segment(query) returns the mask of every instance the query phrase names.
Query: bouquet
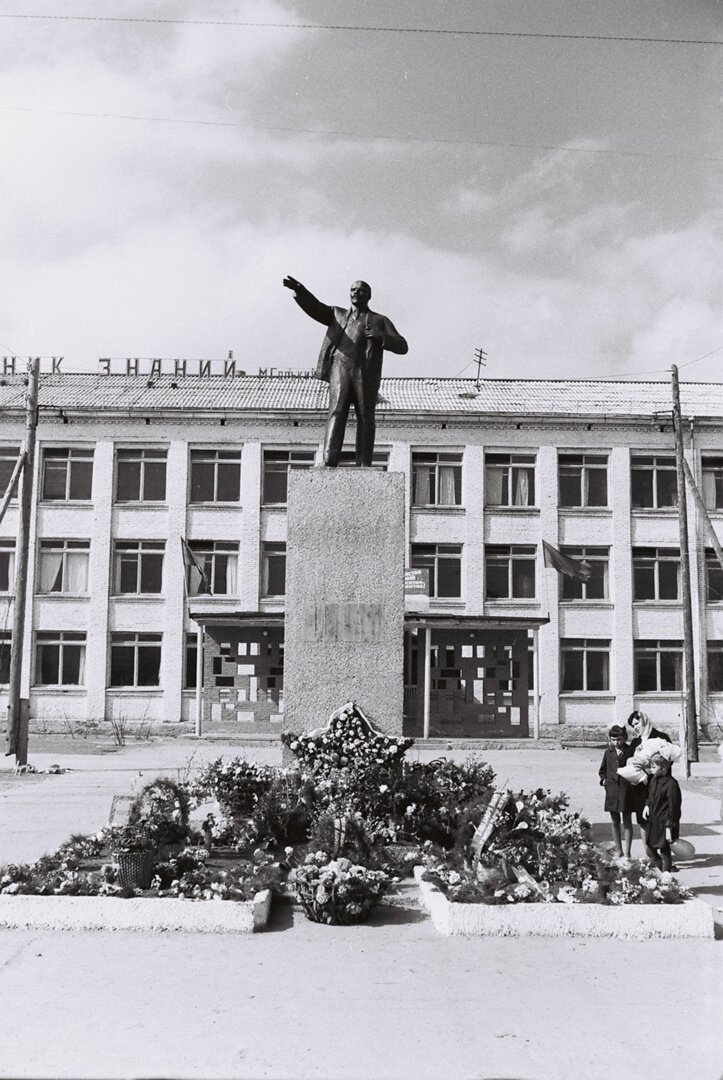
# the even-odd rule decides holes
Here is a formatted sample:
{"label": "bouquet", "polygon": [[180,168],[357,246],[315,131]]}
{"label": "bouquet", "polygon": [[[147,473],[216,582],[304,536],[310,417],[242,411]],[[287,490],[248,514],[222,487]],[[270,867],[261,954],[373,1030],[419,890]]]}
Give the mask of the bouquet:
{"label": "bouquet", "polygon": [[672,763],[678,760],[682,754],[681,747],[659,738],[652,738],[642,742],[626,765],[618,769],[618,775],[624,779],[635,785],[647,782],[650,771],[650,763],[653,756],[660,755]]}

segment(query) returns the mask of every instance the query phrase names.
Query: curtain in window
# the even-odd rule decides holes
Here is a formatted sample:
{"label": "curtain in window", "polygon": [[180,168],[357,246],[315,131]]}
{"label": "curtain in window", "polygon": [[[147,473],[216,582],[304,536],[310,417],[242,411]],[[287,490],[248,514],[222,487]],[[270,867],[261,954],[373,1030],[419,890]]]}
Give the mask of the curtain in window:
{"label": "curtain in window", "polygon": [[703,498],[706,508],[711,509],[715,509],[716,505],[716,491],[715,476],[713,472],[705,469],[702,474],[702,478]]}
{"label": "curtain in window", "polygon": [[514,505],[519,506],[525,506],[529,505],[529,475],[527,469],[513,469],[514,485]]}
{"label": "curtain in window", "polygon": [[15,550],[5,551],[7,557],[5,561],[5,566],[7,574],[7,582],[5,579],[4,570],[0,569],[0,590],[10,592],[14,592],[15,574]]}
{"label": "curtain in window", "polygon": [[62,552],[46,551],[41,554],[40,579],[40,589],[41,593],[59,592],[62,591],[62,571],[63,559]]}
{"label": "curtain in window", "polygon": [[439,503],[443,505],[456,505],[455,488],[455,470],[453,466],[445,465],[439,466]]}
{"label": "curtain in window", "polygon": [[74,594],[83,594],[87,592],[88,556],[87,552],[77,551],[71,551],[66,554],[66,592]]}
{"label": "curtain in window", "polygon": [[413,501],[415,505],[429,505],[431,501],[431,471],[430,467],[417,465],[414,470],[414,490]]}
{"label": "curtain in window", "polygon": [[78,685],[83,686],[85,685],[85,657],[86,651],[85,646],[79,646],[77,652],[77,661],[78,665],[77,670],[78,671],[77,680]]}
{"label": "curtain in window", "polygon": [[486,471],[486,487],[487,491],[486,498],[487,504],[498,506],[502,504],[503,482],[503,470],[498,468],[489,467]]}
{"label": "curtain in window", "polygon": [[238,559],[236,555],[227,555],[226,586],[226,592],[230,595],[237,595],[237,579]]}

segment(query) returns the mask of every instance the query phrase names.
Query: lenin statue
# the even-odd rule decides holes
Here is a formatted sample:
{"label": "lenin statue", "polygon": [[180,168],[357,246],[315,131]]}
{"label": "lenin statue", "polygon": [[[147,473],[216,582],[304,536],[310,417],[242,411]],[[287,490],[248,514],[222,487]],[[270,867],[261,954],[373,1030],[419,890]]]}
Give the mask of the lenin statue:
{"label": "lenin statue", "polygon": [[323,452],[324,466],[338,466],[350,404],[354,405],[357,423],[356,446],[356,466],[371,466],[375,439],[375,408],[381,379],[383,351],[387,350],[402,355],[407,353],[408,345],[388,318],[369,309],[372,288],[364,281],[356,281],[350,287],[350,308],[334,307],[321,302],[293,277],[286,277],[282,284],[294,292],[294,298],[304,312],[327,328],[315,372],[316,377],[329,383],[329,410]]}

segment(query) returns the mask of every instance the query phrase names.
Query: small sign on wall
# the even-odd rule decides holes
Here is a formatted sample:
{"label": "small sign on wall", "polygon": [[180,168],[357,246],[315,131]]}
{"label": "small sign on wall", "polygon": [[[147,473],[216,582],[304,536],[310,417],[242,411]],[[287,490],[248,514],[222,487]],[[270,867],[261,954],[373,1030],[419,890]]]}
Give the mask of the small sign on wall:
{"label": "small sign on wall", "polygon": [[405,611],[429,611],[429,569],[405,568],[404,584],[405,598]]}

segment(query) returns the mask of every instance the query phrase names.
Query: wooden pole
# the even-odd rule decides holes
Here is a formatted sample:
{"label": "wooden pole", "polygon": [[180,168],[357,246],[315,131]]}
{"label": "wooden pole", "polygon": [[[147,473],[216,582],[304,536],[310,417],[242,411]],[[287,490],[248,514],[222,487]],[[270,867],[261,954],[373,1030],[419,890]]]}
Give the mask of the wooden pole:
{"label": "wooden pole", "polygon": [[540,674],[539,651],[539,628],[535,627],[532,632],[533,634],[533,672],[534,702],[533,725],[533,740],[540,740]]}
{"label": "wooden pole", "polygon": [[26,401],[25,461],[20,501],[20,510],[16,552],[16,572],[8,695],[8,711],[6,745],[6,755],[16,754],[16,765],[27,765],[27,741],[22,732],[22,719],[26,714],[21,707],[21,684],[30,540],[30,527],[33,498],[33,487],[38,401],[39,370],[40,362],[37,357],[28,361],[28,390]]}
{"label": "wooden pole", "polygon": [[684,707],[686,734],[686,775],[689,769],[688,762],[698,762],[698,747],[694,676],[693,636],[687,508],[685,466],[678,372],[677,366],[672,365],[673,420],[675,436],[675,443],[681,577],[681,595],[683,610],[683,651],[684,671],[683,675]]}

